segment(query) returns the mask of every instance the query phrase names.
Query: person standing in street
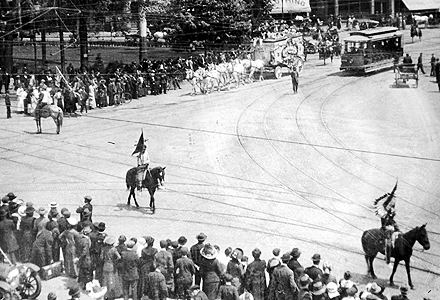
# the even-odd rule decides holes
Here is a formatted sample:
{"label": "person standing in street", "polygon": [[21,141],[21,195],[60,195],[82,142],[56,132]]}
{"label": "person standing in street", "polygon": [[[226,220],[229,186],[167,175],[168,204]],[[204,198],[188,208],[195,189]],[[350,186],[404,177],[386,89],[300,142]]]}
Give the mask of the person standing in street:
{"label": "person standing in street", "polygon": [[440,63],[439,58],[436,59],[435,70],[436,82],[437,82],[439,89],[440,92]]}
{"label": "person standing in street", "polygon": [[201,276],[199,271],[201,260],[202,262],[202,257],[200,253],[201,249],[205,248],[204,247],[204,241],[205,241],[207,237],[204,233],[201,233],[195,237],[198,241],[196,245],[195,243],[190,249],[191,255],[193,261],[196,266],[195,277],[195,285],[200,285],[201,281]]}
{"label": "person standing in street", "polygon": [[11,118],[11,102],[9,94],[9,93],[6,89],[5,94],[5,103],[7,111],[7,118]]}
{"label": "person standing in street", "polygon": [[431,65],[430,77],[431,76],[435,76],[435,67],[436,59],[434,54],[432,54],[430,63]]}
{"label": "person standing in street", "polygon": [[133,250],[133,246],[136,244],[133,240],[129,240],[126,244],[127,250],[123,252],[121,256],[122,270],[121,279],[122,277],[123,295],[125,300],[128,300],[131,289],[132,294],[131,298],[134,300],[138,300],[138,289],[139,273],[138,269],[139,263],[139,258]]}
{"label": "person standing in street", "polygon": [[297,68],[298,67],[292,66],[290,70],[290,73],[292,82],[293,90],[294,94],[297,94],[298,90],[299,80],[299,74]]}
{"label": "person standing in street", "polygon": [[19,247],[18,243],[14,234],[14,228],[15,226],[12,220],[7,218],[8,213],[5,208],[0,208],[0,244],[3,250],[12,264],[16,264]]}
{"label": "person standing in street", "polygon": [[421,52],[418,58],[417,67],[417,73],[420,69],[423,74],[425,74],[425,72],[423,66],[423,59],[422,54]]}

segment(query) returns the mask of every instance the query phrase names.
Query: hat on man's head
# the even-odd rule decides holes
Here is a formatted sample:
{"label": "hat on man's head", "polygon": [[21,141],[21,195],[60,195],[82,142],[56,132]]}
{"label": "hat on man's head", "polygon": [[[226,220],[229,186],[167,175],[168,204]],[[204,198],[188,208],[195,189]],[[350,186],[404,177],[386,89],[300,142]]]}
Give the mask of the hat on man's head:
{"label": "hat on man's head", "polygon": [[99,222],[98,227],[97,225],[97,230],[101,232],[105,230],[106,228],[106,224],[103,222]]}
{"label": "hat on man's head", "polygon": [[320,295],[326,292],[326,286],[320,281],[318,281],[313,284],[313,289],[312,291],[313,295]]}
{"label": "hat on man's head", "polygon": [[300,252],[299,248],[293,248],[290,254],[293,258],[299,258],[301,254],[301,250]]}
{"label": "hat on man's head", "polygon": [[77,285],[74,286],[70,288],[68,293],[70,297],[71,296],[78,295],[80,294],[80,287]]}
{"label": "hat on man's head", "polygon": [[20,206],[17,211],[18,214],[23,217],[26,216],[26,207],[24,206]]}
{"label": "hat on man's head", "polygon": [[178,248],[179,245],[177,241],[173,241],[172,240],[171,245],[174,249]]}
{"label": "hat on man's head", "polygon": [[74,217],[68,217],[70,218],[66,218],[66,220],[68,223],[69,224],[72,226],[74,226],[78,224],[78,220]]}
{"label": "hat on man's head", "polygon": [[205,258],[210,260],[216,258],[218,254],[218,252],[212,245],[208,243],[209,244],[205,244],[203,248],[200,251],[201,255]]}
{"label": "hat on man's head", "polygon": [[145,236],[147,237],[144,237],[146,241],[146,244],[149,245],[153,245],[154,243],[154,238],[150,236]]}
{"label": "hat on man's head", "polygon": [[160,248],[166,248],[168,244],[166,240],[161,240],[159,244],[160,246]]}
{"label": "hat on man's head", "polygon": [[16,197],[16,196],[13,192],[9,192],[7,195],[7,197],[11,200],[15,199]]}
{"label": "hat on man's head", "polygon": [[57,202],[51,202],[49,205],[50,208],[57,208],[59,206]]}
{"label": "hat on man's head", "polygon": [[346,271],[344,274],[344,278],[345,280],[349,280],[352,276],[350,271]]}
{"label": "hat on man's head", "polygon": [[88,195],[84,196],[84,201],[87,202],[91,202],[92,201],[92,197]]}
{"label": "hat on man's head", "polygon": [[26,202],[26,207],[33,207],[33,203],[31,202]]}
{"label": "hat on man's head", "polygon": [[282,262],[285,263],[289,262],[290,261],[292,257],[291,257],[290,253],[284,253],[281,258]]}
{"label": "hat on man's head", "polygon": [[9,197],[7,196],[2,197],[2,201],[1,199],[2,203],[9,203],[11,201]]}
{"label": "hat on man's head", "polygon": [[198,241],[202,242],[206,240],[207,238],[207,236],[203,233],[201,233],[197,235],[196,238]]}
{"label": "hat on man's head", "polygon": [[312,257],[312,261],[320,261],[321,259],[321,258],[320,254],[314,254]]}
{"label": "hat on man's head", "polygon": [[268,265],[269,263],[269,268],[273,268],[279,265],[280,264],[280,260],[276,258],[273,258],[269,260]]}
{"label": "hat on man's head", "polygon": [[64,207],[64,208],[61,209],[60,212],[63,216],[64,215],[66,211],[67,213],[68,209]]}
{"label": "hat on man's head", "polygon": [[232,251],[231,256],[231,258],[235,259],[239,261],[243,258],[244,252],[241,248],[236,248]]}
{"label": "hat on man's head", "polygon": [[262,252],[261,251],[260,249],[256,248],[252,251],[252,255],[254,258],[258,258],[260,257]]}
{"label": "hat on man's head", "polygon": [[178,243],[181,245],[185,245],[187,241],[187,238],[183,236],[181,236],[180,238],[179,236]]}

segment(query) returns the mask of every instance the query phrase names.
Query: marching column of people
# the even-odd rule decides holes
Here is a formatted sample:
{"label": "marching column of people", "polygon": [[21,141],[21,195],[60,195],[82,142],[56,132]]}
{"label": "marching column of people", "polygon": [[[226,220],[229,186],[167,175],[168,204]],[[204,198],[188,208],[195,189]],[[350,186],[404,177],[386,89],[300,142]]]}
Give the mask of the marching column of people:
{"label": "marching column of people", "polygon": [[[106,233],[106,225],[102,222],[92,222],[92,197],[84,196],[84,205],[76,210],[76,217],[65,207],[58,212],[59,203],[54,202],[48,203],[48,210],[42,206],[36,211],[31,202],[26,203],[11,192],[2,198],[2,205],[0,209],[0,243],[7,259],[13,262],[31,262],[41,267],[49,265],[63,258],[64,272],[66,276],[77,280],[78,284],[69,290],[69,296],[78,297],[82,289],[95,299],[112,299],[120,298],[137,300],[145,296],[151,300],[163,300],[167,298],[209,300],[297,300],[308,299],[331,300],[388,299],[384,294],[385,286],[377,282],[370,282],[362,292],[352,280],[351,274],[348,270],[339,281],[332,273],[333,266],[330,261],[322,261],[321,255],[317,253],[312,256],[310,266],[304,268],[298,260],[301,256],[301,252],[297,247],[283,254],[278,247],[273,250],[273,257],[266,261],[261,258],[262,252],[256,248],[252,252],[253,261],[248,264],[248,259],[241,248],[226,248],[223,254],[217,245],[206,243],[207,237],[203,232],[195,237],[196,243],[189,248],[185,246],[188,240],[183,235],[176,241],[162,239],[159,243],[160,251],[154,247],[155,239],[151,236],[144,236],[138,239],[133,237],[129,239],[122,235],[117,238]],[[408,291],[407,287],[402,287],[399,295],[393,296],[392,300],[405,299]]]}

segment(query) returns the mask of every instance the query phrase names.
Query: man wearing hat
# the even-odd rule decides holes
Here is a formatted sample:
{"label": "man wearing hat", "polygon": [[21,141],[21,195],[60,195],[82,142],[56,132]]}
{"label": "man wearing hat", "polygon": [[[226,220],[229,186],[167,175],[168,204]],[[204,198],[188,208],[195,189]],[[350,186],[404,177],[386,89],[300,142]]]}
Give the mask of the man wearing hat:
{"label": "man wearing hat", "polygon": [[193,281],[193,276],[196,272],[196,268],[193,261],[187,257],[189,252],[187,247],[182,247],[181,251],[183,256],[176,261],[175,269],[176,295],[178,299],[187,299],[188,294],[187,291],[190,288]]}
{"label": "man wearing hat", "polygon": [[41,268],[41,267],[49,265],[53,262],[52,250],[53,240],[53,236],[51,232],[47,228],[48,222],[40,222],[38,225],[36,238],[33,244],[31,262],[35,264]]}
{"label": "man wearing hat", "polygon": [[321,279],[319,278],[322,278],[323,272],[319,266],[321,258],[320,254],[314,254],[312,257],[312,259],[313,265],[305,269],[305,272],[314,282]]}
{"label": "man wearing hat", "polygon": [[295,278],[297,282],[298,283],[300,279],[304,272],[304,268],[302,266],[298,261],[299,256],[300,258],[301,252],[298,248],[293,248],[290,254],[292,258],[291,259],[287,264],[290,269],[294,272]]}
{"label": "man wearing hat", "polygon": [[229,261],[226,269],[226,273],[232,275],[233,279],[232,284],[238,289],[238,293],[242,294],[244,290],[243,283],[244,276],[245,272],[244,267],[241,262],[241,260],[243,257],[243,251],[241,248],[237,248],[232,251],[231,256],[231,260]]}
{"label": "man wearing hat", "polygon": [[[173,259],[175,264],[178,258],[179,258],[183,255],[181,253],[181,249],[187,242],[187,238],[184,236],[180,236],[178,240],[178,246],[175,250]],[[189,258],[192,258],[190,254]]]}
{"label": "man wearing hat", "polygon": [[408,295],[408,287],[404,285],[400,287],[400,295],[395,295],[391,296],[391,300],[408,300],[407,293]]}
{"label": "man wearing hat", "polygon": [[272,280],[269,292],[269,297],[273,297],[270,299],[283,300],[290,300],[297,299],[297,297],[299,290],[295,280],[293,271],[289,268],[286,264],[290,261],[291,257],[289,253],[284,253],[281,258],[282,263],[275,267],[274,272],[273,270]]}
{"label": "man wearing hat", "polygon": [[106,236],[107,235],[103,232],[105,229],[105,223],[101,222],[93,222],[92,232],[88,235],[91,241],[90,252],[92,262],[92,266],[95,271],[95,278],[102,282],[102,275],[103,261],[101,258],[101,254],[103,242]]}
{"label": "man wearing hat", "polygon": [[79,239],[77,243],[77,251],[79,255],[78,260],[78,282],[81,288],[85,289],[86,284],[93,279],[93,272],[92,263],[90,255],[90,247],[91,243],[89,235],[92,231],[91,227],[87,226],[82,231]]}
{"label": "man wearing hat", "polygon": [[77,210],[77,213],[79,210],[80,218],[81,218],[79,223],[78,224],[78,231],[82,231],[85,227],[93,227],[93,223],[90,218],[91,214],[89,209],[88,208],[84,209],[81,207],[80,206]]}
{"label": "man wearing hat", "polygon": [[61,217],[57,209],[59,205],[58,204],[57,202],[51,202],[49,205],[50,211],[49,209],[48,215],[52,216],[52,218],[57,219],[60,217]]}
{"label": "man wearing hat", "polygon": [[192,285],[190,289],[190,295],[192,300],[208,300],[208,298],[206,294],[201,290],[199,285]]}
{"label": "man wearing hat", "polygon": [[67,219],[71,217],[71,215],[67,208],[62,208],[61,211],[61,217],[57,219],[58,226],[60,233],[64,232],[68,227]]}
{"label": "man wearing hat", "polygon": [[[160,246],[161,250],[155,254],[155,258],[157,267],[165,277],[166,283],[168,290],[168,294],[171,295],[174,291],[174,267],[173,258],[171,254],[171,253],[166,250],[168,244],[167,244],[166,240],[161,240],[160,242]],[[182,250],[181,253],[183,255]]]}
{"label": "man wearing hat", "polygon": [[141,284],[144,285],[145,283],[146,278],[155,262],[155,256],[157,252],[158,252],[156,248],[153,247],[154,243],[154,238],[150,236],[145,236],[144,238],[146,242],[146,247],[142,249],[141,254],[140,260],[141,272],[140,276],[142,281]]}
{"label": "man wearing hat", "polygon": [[19,247],[17,240],[14,234],[15,230],[15,225],[13,221],[7,218],[8,213],[6,209],[2,207],[0,210],[0,244],[8,259],[14,264],[16,264]]}
{"label": "man wearing hat", "polygon": [[191,257],[194,263],[197,267],[195,275],[195,283],[196,285],[200,285],[201,281],[201,276],[199,271],[197,270],[199,269],[202,258],[201,254],[200,253],[201,249],[203,249],[204,245],[204,241],[205,241],[207,237],[204,233],[201,233],[196,236],[196,238],[198,242],[192,246],[191,247],[190,249]]}
{"label": "man wearing hat", "polygon": [[90,213],[90,215],[89,217],[91,222],[93,222],[92,219],[93,207],[91,203],[92,199],[92,197],[88,195],[84,196],[84,202],[85,204],[83,206],[84,212],[87,208]]}
{"label": "man wearing hat", "polygon": [[[74,262],[76,258],[76,241],[80,239],[81,234],[76,231],[77,223],[77,218],[69,216],[71,217],[66,218],[67,224],[67,228],[60,235],[61,246],[62,248],[64,260],[64,269],[66,275],[72,278],[77,278],[77,273]],[[66,212],[64,216],[67,216]]]}
{"label": "man wearing hat", "polygon": [[20,226],[20,230],[21,234],[20,243],[21,261],[25,263],[30,261],[31,258],[32,246],[35,240],[35,236],[34,225],[35,220],[34,213],[35,209],[32,207],[28,207],[25,211],[26,215],[21,218]]}
{"label": "man wearing hat", "polygon": [[39,216],[38,219],[37,217],[34,223],[34,230],[37,231],[37,229],[40,223],[46,223],[50,220],[45,216],[47,212],[47,211],[44,207],[40,207],[37,211],[37,212]]}
{"label": "man wearing hat", "polygon": [[304,274],[300,279],[298,284],[299,288],[299,299],[303,299],[305,293],[311,292],[311,291],[310,287],[312,282],[308,275],[306,274]]}
{"label": "man wearing hat", "polygon": [[121,254],[121,276],[123,288],[123,295],[125,300],[128,300],[129,296],[130,288],[132,291],[132,300],[138,300],[138,294],[137,296],[138,288],[139,274],[138,272],[139,258],[133,250],[135,243],[132,239],[126,242],[127,250]]}
{"label": "man wearing hat", "polygon": [[265,260],[260,259],[261,254],[261,250],[257,248],[252,251],[252,255],[255,260],[249,264],[246,269],[246,276],[245,274],[246,283],[245,284],[248,290],[253,296],[255,300],[264,300],[266,293],[266,278],[265,274],[266,264]]}
{"label": "man wearing hat", "polygon": [[233,285],[232,284],[233,277],[229,274],[225,274],[224,278],[225,280],[225,284],[220,286],[218,296],[219,299],[224,300],[239,300],[239,296],[237,288]]}
{"label": "man wearing hat", "polygon": [[70,288],[68,293],[71,298],[70,300],[79,300],[80,298],[80,294],[81,290],[79,286],[77,285],[74,286]]}

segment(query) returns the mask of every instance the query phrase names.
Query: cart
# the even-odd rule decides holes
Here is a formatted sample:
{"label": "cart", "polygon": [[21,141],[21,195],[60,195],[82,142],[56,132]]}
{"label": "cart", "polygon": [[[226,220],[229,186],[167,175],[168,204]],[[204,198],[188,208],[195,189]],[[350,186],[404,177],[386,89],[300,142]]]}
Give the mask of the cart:
{"label": "cart", "polygon": [[261,44],[257,44],[251,48],[252,55],[254,60],[262,60],[264,63],[264,71],[273,73],[274,77],[277,79],[281,78],[284,72],[289,70],[289,66],[296,65],[300,74],[302,72],[304,61],[304,55],[303,36],[297,36],[295,37],[286,37],[279,39],[264,39]]}
{"label": "cart", "polygon": [[395,78],[395,82],[396,86],[401,82],[405,84],[408,80],[415,80],[416,85],[415,86],[417,89],[418,85],[418,70],[415,64],[400,64],[396,66]]}

